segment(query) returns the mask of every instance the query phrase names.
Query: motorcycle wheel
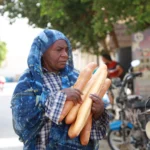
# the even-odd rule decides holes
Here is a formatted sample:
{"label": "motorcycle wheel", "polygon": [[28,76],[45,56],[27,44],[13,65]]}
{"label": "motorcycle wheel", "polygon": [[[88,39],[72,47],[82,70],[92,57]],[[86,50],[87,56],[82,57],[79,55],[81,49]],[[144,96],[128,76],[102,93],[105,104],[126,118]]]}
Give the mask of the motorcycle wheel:
{"label": "motorcycle wheel", "polygon": [[125,139],[124,141],[123,134],[123,129],[117,130],[109,130],[108,135],[108,143],[111,149],[114,150],[140,150],[136,148],[135,148],[133,144],[132,143],[130,135],[131,130],[130,128],[126,128],[124,129],[125,133]]}

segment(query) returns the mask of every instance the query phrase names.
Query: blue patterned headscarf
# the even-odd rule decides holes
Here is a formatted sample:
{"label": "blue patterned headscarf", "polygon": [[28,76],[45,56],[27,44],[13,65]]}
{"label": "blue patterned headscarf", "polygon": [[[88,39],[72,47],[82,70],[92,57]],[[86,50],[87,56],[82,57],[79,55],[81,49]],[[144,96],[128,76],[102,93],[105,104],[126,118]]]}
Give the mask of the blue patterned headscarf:
{"label": "blue patterned headscarf", "polygon": [[[62,81],[63,81],[63,88],[71,86],[70,85],[69,81],[64,77],[66,76],[67,79],[68,74],[70,77],[70,72],[72,78],[72,72],[74,68],[72,57],[72,51],[71,46],[69,41],[65,36],[64,34],[56,30],[51,30],[45,29],[43,33],[42,31],[40,34],[37,38],[36,37],[32,45],[28,59],[28,66],[32,75],[34,78],[36,86],[37,87],[42,90],[42,84],[41,86],[42,80],[42,78],[41,78],[43,74],[42,70],[41,61],[41,57],[46,50],[53,44],[54,44],[55,41],[60,40],[65,40],[68,46],[68,54],[69,58],[66,66],[61,72],[61,73],[64,78]],[[69,80],[71,81],[73,79]]]}
{"label": "blue patterned headscarf", "polygon": [[62,88],[66,88],[72,86],[75,82],[78,76],[78,72],[74,69],[72,57],[72,51],[71,46],[69,41],[65,36],[64,34],[56,30],[52,30],[46,29],[38,35],[34,40],[32,45],[30,51],[28,58],[28,68],[20,78],[18,83],[14,91],[12,99],[11,104],[13,119],[13,123],[15,132],[19,135],[20,139],[24,142],[25,146],[32,142],[35,137],[36,136],[46,120],[43,117],[44,109],[44,105],[47,97],[50,93],[49,89],[46,89],[43,85],[43,74],[42,69],[41,58],[43,54],[55,41],[60,40],[65,40],[68,46],[68,54],[69,58],[65,67],[60,73],[61,75],[62,84]]}

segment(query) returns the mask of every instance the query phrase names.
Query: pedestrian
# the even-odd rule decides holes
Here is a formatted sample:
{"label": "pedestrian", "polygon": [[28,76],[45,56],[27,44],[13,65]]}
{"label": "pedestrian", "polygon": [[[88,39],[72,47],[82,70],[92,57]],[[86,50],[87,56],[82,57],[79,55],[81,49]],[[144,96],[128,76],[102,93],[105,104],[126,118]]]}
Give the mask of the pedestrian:
{"label": "pedestrian", "polygon": [[[104,107],[104,105],[100,98],[96,94],[90,96],[93,101],[92,109],[93,117],[93,122],[89,144],[86,146],[82,146],[80,143],[79,136],[71,140],[68,136],[68,129],[70,125],[66,125],[64,121],[60,122],[58,121],[62,110],[65,103],[65,101],[71,100],[75,103],[82,102],[81,95],[82,94],[79,90],[72,88],[77,79],[79,72],[74,69],[72,54],[71,44],[64,34],[56,30],[44,29],[34,40],[31,47],[28,58],[28,68],[23,74],[20,78],[16,87],[14,91],[11,103],[12,112],[13,120],[13,126],[15,131],[19,138],[24,144],[24,150],[91,150],[99,150],[99,140],[103,139],[105,136],[109,119],[107,112]],[[72,99],[73,96],[77,99]]]}
{"label": "pedestrian", "polygon": [[111,79],[118,78],[123,79],[124,74],[124,70],[122,66],[116,61],[112,60],[111,56],[109,55],[111,54],[105,53],[104,52],[100,55],[102,56],[102,61],[107,65],[108,71],[108,77]]}

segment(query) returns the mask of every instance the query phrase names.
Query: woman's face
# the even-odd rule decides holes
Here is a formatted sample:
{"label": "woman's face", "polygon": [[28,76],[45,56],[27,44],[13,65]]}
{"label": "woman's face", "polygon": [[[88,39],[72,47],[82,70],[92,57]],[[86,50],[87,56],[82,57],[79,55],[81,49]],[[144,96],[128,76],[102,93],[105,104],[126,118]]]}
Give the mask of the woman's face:
{"label": "woman's face", "polygon": [[49,48],[43,55],[43,65],[48,71],[57,72],[65,67],[66,63],[68,59],[68,46],[65,40],[59,40],[57,41],[50,47]]}

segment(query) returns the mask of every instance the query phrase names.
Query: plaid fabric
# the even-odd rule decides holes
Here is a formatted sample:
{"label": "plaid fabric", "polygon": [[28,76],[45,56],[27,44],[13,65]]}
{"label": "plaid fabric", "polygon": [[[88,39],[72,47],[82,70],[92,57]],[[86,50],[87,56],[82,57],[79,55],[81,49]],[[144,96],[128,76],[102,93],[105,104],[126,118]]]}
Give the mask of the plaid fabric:
{"label": "plaid fabric", "polygon": [[106,135],[106,131],[109,124],[109,116],[106,109],[105,109],[104,113],[102,115],[99,119],[100,120],[93,120],[92,124],[92,128],[91,135],[90,134],[91,139],[99,140],[103,139]]}
{"label": "plaid fabric", "polygon": [[59,74],[52,73],[46,72],[48,73],[44,73],[43,80],[44,78],[44,87],[47,87],[51,92],[51,93],[47,100],[45,104],[45,113],[44,115],[50,119],[43,127],[41,131],[38,136],[37,141],[37,150],[44,150],[46,149],[46,145],[48,142],[48,138],[51,126],[51,121],[57,124],[59,124],[58,121],[66,99],[66,95],[62,92],[60,92],[61,88],[61,79]]}
{"label": "plaid fabric", "polygon": [[[46,108],[45,116],[49,118],[49,121],[44,125],[42,129],[38,135],[37,141],[36,146],[37,144],[37,150],[45,150],[48,143],[49,142],[48,139],[52,122],[56,123],[54,124],[59,124],[58,121],[60,115],[64,104],[66,99],[66,95],[64,93],[60,92],[61,88],[61,78],[59,74],[51,73],[45,73],[44,76],[44,86],[46,86],[51,91],[51,95],[48,98],[45,104]],[[98,140],[103,139],[106,133],[106,128],[109,122],[109,118],[107,112],[105,111],[98,121],[94,121],[93,119],[93,124],[91,134],[91,139],[96,140]]]}

